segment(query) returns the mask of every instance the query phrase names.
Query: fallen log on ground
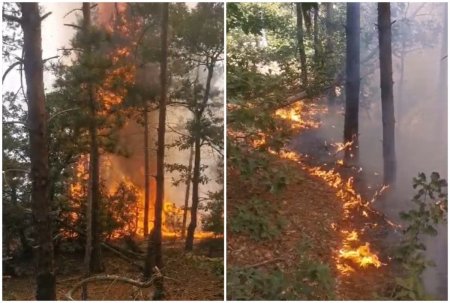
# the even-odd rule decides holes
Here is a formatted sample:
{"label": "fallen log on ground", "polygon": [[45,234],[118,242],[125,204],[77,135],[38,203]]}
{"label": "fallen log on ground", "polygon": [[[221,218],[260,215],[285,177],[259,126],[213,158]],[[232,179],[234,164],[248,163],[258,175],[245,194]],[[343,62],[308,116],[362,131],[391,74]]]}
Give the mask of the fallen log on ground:
{"label": "fallen log on ground", "polygon": [[140,281],[125,277],[116,275],[99,275],[86,278],[75,284],[74,287],[67,292],[66,296],[68,300],[74,301],[73,295],[75,291],[79,289],[85,284],[96,281],[106,281],[121,282],[132,285],[139,288],[148,288],[153,285],[156,280],[164,278],[159,269],[155,266],[154,273],[150,280],[142,282]]}

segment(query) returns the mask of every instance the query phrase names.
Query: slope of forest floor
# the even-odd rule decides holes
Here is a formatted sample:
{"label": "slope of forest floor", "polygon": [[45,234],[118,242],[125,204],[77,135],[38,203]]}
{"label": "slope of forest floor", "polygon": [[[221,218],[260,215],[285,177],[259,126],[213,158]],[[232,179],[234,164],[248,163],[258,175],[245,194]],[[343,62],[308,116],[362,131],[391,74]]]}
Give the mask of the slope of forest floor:
{"label": "slope of forest floor", "polygon": [[[182,242],[163,248],[165,266],[164,273],[166,277],[164,284],[167,300],[223,300],[223,258],[209,258],[205,256],[205,251],[198,249],[189,254],[184,254]],[[89,300],[149,300],[154,292],[153,286],[143,290],[127,284],[116,282],[107,281],[90,283],[88,288]],[[83,278],[83,259],[82,254],[68,254],[56,256],[57,280],[57,300],[67,300],[66,294],[73,286]],[[35,282],[33,273],[33,264],[21,264],[24,274],[19,277],[13,277],[3,278],[3,300],[34,300]],[[109,252],[104,252],[105,274],[117,275],[137,280],[141,279],[141,271],[136,267]],[[79,299],[80,290],[74,294],[74,299]]]}
{"label": "slope of forest floor", "polygon": [[[322,168],[319,163],[326,164],[324,159],[318,159],[319,148],[312,147],[306,158],[297,153],[273,155],[271,166],[287,169],[290,173],[290,179],[285,189],[278,194],[263,193],[260,188],[247,184],[236,170],[229,170],[227,180],[227,197],[228,225],[232,220],[255,195],[274,206],[273,210],[283,222],[280,234],[268,239],[256,239],[247,234],[232,232],[229,225],[227,239],[228,299],[305,299],[372,300],[388,295],[393,279],[393,265],[390,261],[384,239],[391,227],[381,214],[367,206],[348,207],[348,201],[362,200],[349,184],[348,179],[356,174],[344,167],[330,167],[330,163]],[[362,259],[374,256],[379,265],[357,263]],[[350,257],[345,258],[339,257],[344,249]],[[302,130],[302,134],[308,134],[311,130]],[[349,240],[352,233],[356,236]]]}

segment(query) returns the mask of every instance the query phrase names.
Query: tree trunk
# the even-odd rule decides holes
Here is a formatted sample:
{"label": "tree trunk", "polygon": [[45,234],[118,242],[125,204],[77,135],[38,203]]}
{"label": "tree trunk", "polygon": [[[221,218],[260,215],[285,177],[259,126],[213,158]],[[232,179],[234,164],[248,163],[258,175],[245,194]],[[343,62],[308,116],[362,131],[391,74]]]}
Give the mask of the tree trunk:
{"label": "tree trunk", "polygon": [[444,2],[443,17],[443,32],[441,44],[441,54],[439,60],[439,88],[438,86],[439,98],[438,109],[439,111],[436,128],[441,135],[440,137],[447,137],[447,123],[448,93],[448,32],[448,4]]}
{"label": "tree trunk", "polygon": [[306,57],[304,44],[303,17],[301,3],[296,3],[297,23],[297,39],[300,63],[301,71],[300,75],[301,79],[301,83],[304,88],[308,86],[307,72]]}
{"label": "tree trunk", "polygon": [[[333,26],[332,22],[333,18],[333,4],[328,2],[329,3],[325,3],[326,15],[326,46],[325,62],[330,63],[328,64],[334,65],[333,60]],[[330,80],[332,84],[327,93],[329,109],[334,111],[336,103],[336,95],[334,82],[335,76],[335,69],[329,68],[328,76],[329,82]]]}
{"label": "tree trunk", "polygon": [[149,156],[149,141],[148,137],[149,135],[148,112],[148,103],[146,100],[145,104],[143,116],[144,116],[144,171],[145,175],[144,186],[145,190],[144,211],[144,237],[147,237],[149,229],[148,225],[149,221],[149,215],[150,193],[150,179]]}
{"label": "tree trunk", "polygon": [[186,185],[185,200],[183,213],[182,230],[182,234],[181,236],[183,240],[186,236],[187,212],[189,212],[188,211],[190,191],[190,187],[192,180],[191,176],[194,152],[194,148],[195,147],[191,146],[190,151],[189,161],[188,168],[188,172],[186,181]]}
{"label": "tree trunk", "polygon": [[[162,216],[164,205],[164,164],[165,142],[166,105],[168,87],[167,76],[168,51],[169,3],[161,3],[161,10],[162,15],[161,24],[161,71],[160,75],[161,87],[161,94],[159,102],[158,140],[157,153],[156,199],[155,206],[155,213],[154,226],[150,235],[146,265],[144,272],[145,278],[149,278],[154,266],[156,266],[161,270],[163,266],[162,255]],[[159,300],[164,297],[163,282],[162,278],[155,282],[155,289],[154,300]]]}
{"label": "tree trunk", "polygon": [[313,23],[314,23],[313,28],[313,34],[314,54],[314,61],[315,63],[317,69],[319,65],[320,51],[319,32],[318,18],[319,6],[318,2],[316,8],[314,8]]}
{"label": "tree trunk", "polygon": [[28,123],[30,143],[30,153],[31,171],[32,191],[31,195],[33,220],[35,235],[38,245],[36,250],[37,254],[36,282],[37,286],[36,300],[56,300],[56,281],[54,269],[52,234],[50,213],[51,209],[49,197],[49,177],[47,123],[47,114],[45,108],[45,98],[43,76],[41,22],[41,18],[39,14],[39,8],[37,3],[21,3],[21,9],[22,15],[21,24],[24,36],[24,66],[27,88],[28,110]]}
{"label": "tree trunk", "polygon": [[211,87],[211,82],[213,75],[215,62],[213,59],[208,66],[208,72],[205,91],[201,105],[196,109],[195,118],[195,123],[196,127],[194,135],[195,135],[194,148],[194,163],[192,185],[192,199],[191,214],[190,223],[188,227],[187,236],[185,246],[185,251],[192,251],[193,247],[194,238],[195,230],[197,226],[197,213],[199,202],[199,185],[200,181],[201,151],[201,117],[202,117],[208,101]]}
{"label": "tree trunk", "polygon": [[347,3],[346,43],[346,91],[345,121],[344,128],[344,143],[349,145],[345,150],[344,161],[348,164],[353,164],[357,163],[359,155],[358,130],[359,101],[360,85],[360,3]]}
{"label": "tree trunk", "polygon": [[379,42],[380,72],[381,99],[382,105],[383,140],[384,177],[384,184],[389,185],[393,185],[395,181],[396,175],[395,135],[395,127],[394,106],[393,89],[392,66],[391,33],[390,3],[378,3],[378,20]]}
{"label": "tree trunk", "polygon": [[[95,89],[92,84],[87,83],[88,97],[88,102],[90,115],[89,128],[90,147],[89,164],[89,185],[87,209],[87,238],[85,252],[85,262],[87,271],[86,274],[98,273],[104,270],[102,262],[100,239],[100,182],[99,151],[97,137],[97,113],[96,106]],[[91,20],[90,7],[90,3],[83,3],[82,9],[83,15],[83,35],[90,35]],[[91,51],[90,46],[86,46],[85,56],[91,56]]]}

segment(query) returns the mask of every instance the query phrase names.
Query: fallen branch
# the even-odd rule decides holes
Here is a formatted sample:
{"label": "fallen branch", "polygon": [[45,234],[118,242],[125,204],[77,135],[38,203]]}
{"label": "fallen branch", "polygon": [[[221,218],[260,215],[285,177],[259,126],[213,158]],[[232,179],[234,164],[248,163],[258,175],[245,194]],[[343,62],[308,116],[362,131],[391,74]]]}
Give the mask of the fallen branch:
{"label": "fallen branch", "polygon": [[133,265],[137,267],[141,270],[144,270],[144,266],[138,263],[134,260],[130,258],[121,252],[114,248],[102,241],[101,246],[107,249],[115,254],[119,257]]}
{"label": "fallen branch", "polygon": [[155,273],[152,276],[150,280],[142,282],[125,277],[116,275],[99,275],[86,278],[75,284],[74,287],[67,292],[66,296],[69,300],[74,301],[73,297],[73,293],[84,285],[90,282],[97,281],[116,281],[121,282],[132,285],[139,288],[147,288],[153,285],[156,280],[164,278],[157,266],[153,269]]}
{"label": "fallen branch", "polygon": [[292,104],[303,99],[307,96],[307,92],[306,91],[302,91],[298,93],[292,96],[291,96],[286,99],[286,103],[282,106],[284,107]]}

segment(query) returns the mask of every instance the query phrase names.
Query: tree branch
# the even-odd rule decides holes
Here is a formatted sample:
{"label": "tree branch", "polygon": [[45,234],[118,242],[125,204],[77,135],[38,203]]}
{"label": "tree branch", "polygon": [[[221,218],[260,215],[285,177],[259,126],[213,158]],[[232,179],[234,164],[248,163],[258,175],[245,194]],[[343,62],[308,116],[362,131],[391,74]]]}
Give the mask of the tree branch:
{"label": "tree branch", "polygon": [[77,289],[81,288],[84,284],[95,281],[117,281],[132,285],[141,288],[147,288],[153,285],[156,280],[164,278],[158,267],[154,267],[154,273],[149,281],[142,282],[125,277],[116,275],[102,275],[94,276],[84,279],[79,282],[75,284],[73,288],[69,290],[66,296],[69,300],[74,301],[73,294]]}
{"label": "tree branch", "polygon": [[55,55],[55,56],[44,59],[43,58],[43,62],[42,60],[43,64],[50,60],[55,59],[60,57],[57,55]]}
{"label": "tree branch", "polygon": [[19,61],[12,64],[12,65],[8,67],[8,68],[3,75],[2,79],[2,83],[3,83],[8,73],[16,66],[21,64],[23,63]]}
{"label": "tree branch", "polygon": [[15,16],[14,16],[7,14],[3,14],[3,17],[7,20],[12,22],[16,22],[20,24],[22,24],[22,19]]}
{"label": "tree branch", "polygon": [[54,118],[57,116],[70,111],[76,110],[80,109],[78,107],[77,108],[73,108],[64,110],[61,111],[56,113],[49,118],[48,121],[49,122]]}
{"label": "tree branch", "polygon": [[80,30],[83,29],[81,27],[73,24],[64,24],[64,26],[72,27]]}
{"label": "tree branch", "polygon": [[50,15],[53,13],[51,12],[49,12],[45,14],[40,18],[41,22],[45,19]]}

